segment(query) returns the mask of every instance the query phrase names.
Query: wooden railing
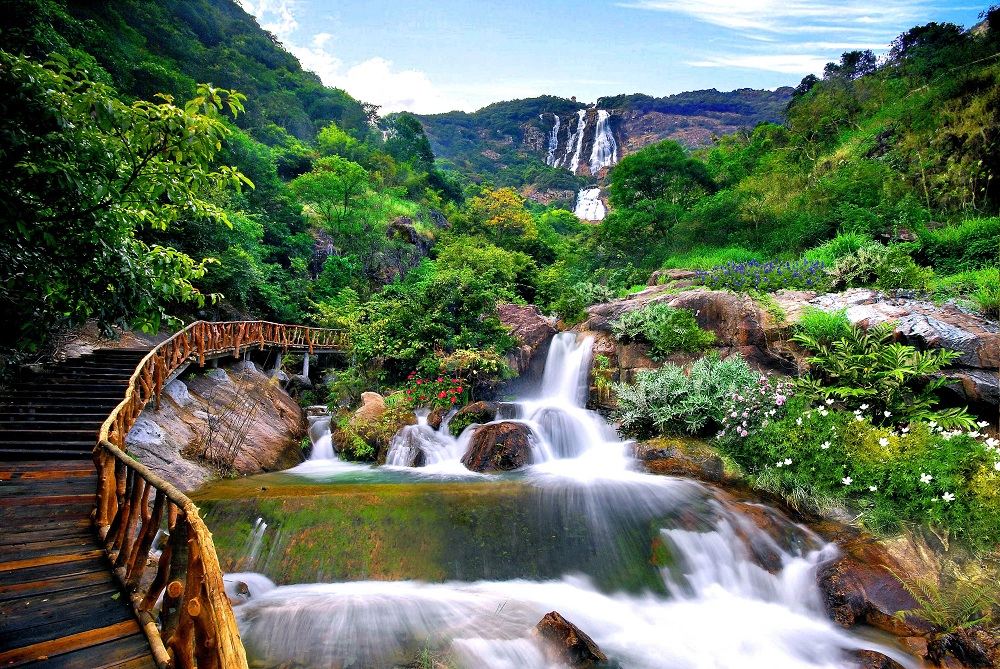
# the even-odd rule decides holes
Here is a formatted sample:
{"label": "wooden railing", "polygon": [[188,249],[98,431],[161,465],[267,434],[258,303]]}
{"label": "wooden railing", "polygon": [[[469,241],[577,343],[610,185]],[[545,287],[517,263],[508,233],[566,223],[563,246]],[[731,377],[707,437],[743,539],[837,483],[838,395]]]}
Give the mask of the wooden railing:
{"label": "wooden railing", "polygon": [[[103,423],[94,456],[99,478],[94,521],[117,576],[124,585],[160,668],[246,669],[247,660],[230,603],[224,591],[223,576],[211,535],[190,499],[124,451],[125,437],[149,400],[158,400],[165,384],[178,369],[196,359],[202,365],[208,355],[231,354],[237,358],[242,351],[254,346],[308,351],[342,349],[347,339],[338,331],[257,321],[219,322],[197,321],[150,351],[132,373],[124,399]],[[157,555],[153,545],[159,536],[166,536]]]}

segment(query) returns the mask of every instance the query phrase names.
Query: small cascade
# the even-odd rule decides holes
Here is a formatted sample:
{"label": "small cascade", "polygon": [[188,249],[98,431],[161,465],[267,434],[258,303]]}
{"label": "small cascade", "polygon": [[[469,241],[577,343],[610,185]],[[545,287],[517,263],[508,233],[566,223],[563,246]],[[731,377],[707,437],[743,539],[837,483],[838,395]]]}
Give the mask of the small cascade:
{"label": "small cascade", "polygon": [[[594,142],[589,162],[590,174],[596,176],[601,169],[613,166],[618,162],[618,147],[611,131],[610,116],[609,112],[605,110],[598,110]],[[590,220],[600,220],[598,219],[586,219]]]}
{"label": "small cascade", "polygon": [[468,439],[457,438],[452,437],[448,429],[448,423],[453,412],[445,417],[437,431],[427,424],[428,410],[421,409],[416,412],[417,424],[404,427],[392,438],[385,465],[399,467],[431,467],[445,463],[452,463],[458,461],[464,453]]}
{"label": "small cascade", "polygon": [[578,195],[576,204],[574,209],[574,213],[579,219],[589,221],[600,221],[604,219],[606,215],[606,208],[601,197],[601,189],[598,187],[581,190]]}
{"label": "small cascade", "polygon": [[308,432],[309,437],[312,444],[312,448],[309,460],[314,461],[332,460],[336,458],[333,446],[330,424],[331,420],[329,416],[314,416],[309,419],[310,422]]}
{"label": "small cascade", "polygon": [[[554,123],[553,127],[549,134],[547,147],[546,164],[550,166],[556,166],[556,152],[558,148],[558,138],[561,122],[558,114],[553,113]],[[541,114],[540,118],[544,119],[545,114]]]}
{"label": "small cascade", "polygon": [[255,564],[260,554],[263,543],[264,536],[267,529],[267,524],[262,517],[258,517],[250,534],[245,552],[247,556],[245,562],[245,568],[252,568]]}
{"label": "small cascade", "polygon": [[578,119],[576,129],[574,133],[567,143],[567,151],[573,148],[573,153],[567,165],[570,172],[576,174],[579,168],[584,141],[585,132],[587,127],[586,120],[586,110],[582,109],[577,112]]}

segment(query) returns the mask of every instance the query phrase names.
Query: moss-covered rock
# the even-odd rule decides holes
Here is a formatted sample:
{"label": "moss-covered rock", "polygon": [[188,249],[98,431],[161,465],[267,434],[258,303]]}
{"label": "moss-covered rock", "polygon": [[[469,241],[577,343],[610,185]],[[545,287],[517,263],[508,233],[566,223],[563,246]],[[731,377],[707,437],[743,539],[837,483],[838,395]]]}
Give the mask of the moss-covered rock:
{"label": "moss-covered rock", "polygon": [[452,418],[448,426],[449,430],[453,436],[458,437],[469,425],[476,424],[483,424],[488,423],[494,420],[496,416],[498,408],[496,404],[482,401],[478,401],[468,405],[459,410]]}
{"label": "moss-covered rock", "polygon": [[635,456],[641,463],[644,469],[651,473],[689,477],[712,482],[722,481],[724,474],[724,464],[719,454],[706,443],[697,439],[678,437],[661,437],[636,444],[634,452]]}

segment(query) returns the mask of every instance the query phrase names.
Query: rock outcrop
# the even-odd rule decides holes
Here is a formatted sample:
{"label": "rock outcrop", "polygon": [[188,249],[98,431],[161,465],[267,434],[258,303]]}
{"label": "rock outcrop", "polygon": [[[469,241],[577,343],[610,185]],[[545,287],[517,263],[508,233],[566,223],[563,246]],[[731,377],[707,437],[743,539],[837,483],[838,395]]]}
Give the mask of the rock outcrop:
{"label": "rock outcrop", "polygon": [[[476,401],[460,409],[451,419],[448,424],[448,428],[452,435],[457,437],[469,426],[473,424],[485,424],[491,422],[497,417],[498,406],[494,403],[482,401]],[[440,420],[438,420],[438,426],[440,426]]]}
{"label": "rock outcrop", "polygon": [[882,654],[871,650],[859,650],[856,654],[859,669],[903,669],[902,665]]}
{"label": "rock outcrop", "polygon": [[587,669],[600,666],[609,660],[590,636],[555,611],[546,614],[535,627],[535,631],[542,641],[547,655],[552,663],[565,665],[577,669]]}
{"label": "rock outcrop", "polygon": [[512,334],[518,341],[518,349],[508,356],[508,364],[521,375],[528,370],[536,354],[546,347],[557,331],[554,320],[544,316],[537,306],[531,305],[501,304],[498,308],[499,317],[502,323],[511,329]]}
{"label": "rock outcrop", "polygon": [[221,469],[243,475],[286,469],[302,461],[299,445],[307,427],[300,408],[290,396],[250,362],[243,362],[228,370],[216,369],[172,382],[165,387],[158,409],[152,401],[141,414],[125,440],[129,453],[183,490],[192,490],[217,475]]}
{"label": "rock outcrop", "polygon": [[711,482],[721,481],[723,477],[723,463],[717,452],[698,440],[690,439],[663,437],[636,444],[634,448],[634,455],[644,469],[650,473],[689,477]]}
{"label": "rock outcrop", "polygon": [[474,432],[467,451],[460,461],[470,470],[483,473],[515,470],[527,464],[531,457],[531,433],[526,424],[508,421],[502,421],[481,426]]}

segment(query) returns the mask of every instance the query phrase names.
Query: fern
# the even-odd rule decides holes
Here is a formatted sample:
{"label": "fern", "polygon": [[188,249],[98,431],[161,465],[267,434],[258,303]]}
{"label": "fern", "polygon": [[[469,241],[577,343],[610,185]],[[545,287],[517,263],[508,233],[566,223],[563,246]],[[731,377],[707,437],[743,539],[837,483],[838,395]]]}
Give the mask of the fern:
{"label": "fern", "polygon": [[980,568],[973,566],[962,568],[952,564],[942,570],[941,580],[930,577],[906,578],[892,572],[917,603],[913,609],[897,612],[896,616],[901,619],[911,615],[923,619],[943,633],[949,633],[990,620],[992,607],[1000,597],[1000,587],[995,578]]}

